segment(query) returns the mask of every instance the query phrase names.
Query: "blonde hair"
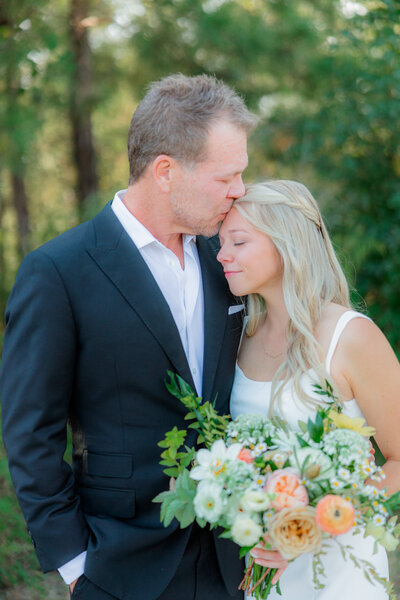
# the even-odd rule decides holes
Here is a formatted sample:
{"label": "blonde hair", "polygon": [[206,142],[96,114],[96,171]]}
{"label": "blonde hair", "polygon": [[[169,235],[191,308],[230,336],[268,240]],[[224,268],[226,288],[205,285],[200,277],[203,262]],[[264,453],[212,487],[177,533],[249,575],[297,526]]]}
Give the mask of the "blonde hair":
{"label": "blonde hair", "polygon": [[[317,204],[309,190],[303,185],[297,182],[284,180],[275,180],[249,185],[244,196],[234,202],[234,206],[255,228],[269,236],[279,253],[283,264],[283,290],[284,300],[289,317],[287,358],[275,373],[273,380],[270,410],[271,414],[274,402],[279,401],[285,384],[289,379],[293,378],[295,392],[298,398],[308,405],[314,406],[320,403],[306,393],[300,384],[301,375],[311,368],[315,371],[319,384],[325,387],[325,380],[329,381],[336,393],[336,389],[320,359],[321,348],[314,335],[315,328],[321,317],[323,309],[328,303],[333,302],[350,308],[349,289],[344,275],[336,256]],[[262,317],[268,310],[263,298],[256,294],[249,294],[247,302],[247,306],[249,318],[246,329],[246,334],[251,337],[255,332]]]}

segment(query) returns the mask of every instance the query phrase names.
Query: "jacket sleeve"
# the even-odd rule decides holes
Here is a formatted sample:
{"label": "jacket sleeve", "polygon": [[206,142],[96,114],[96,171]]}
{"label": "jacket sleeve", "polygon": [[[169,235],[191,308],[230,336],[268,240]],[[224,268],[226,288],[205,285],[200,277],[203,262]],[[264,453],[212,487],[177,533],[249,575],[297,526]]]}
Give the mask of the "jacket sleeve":
{"label": "jacket sleeve", "polygon": [[40,249],[26,256],[21,266],[7,306],[6,315],[6,328],[0,378],[3,437],[9,460],[10,472],[19,502],[25,518],[43,571],[54,570],[87,548],[88,530],[75,492],[72,470],[63,458],[66,447],[66,434],[69,406],[73,392],[77,342],[75,325],[67,292],[59,272],[50,257]]}

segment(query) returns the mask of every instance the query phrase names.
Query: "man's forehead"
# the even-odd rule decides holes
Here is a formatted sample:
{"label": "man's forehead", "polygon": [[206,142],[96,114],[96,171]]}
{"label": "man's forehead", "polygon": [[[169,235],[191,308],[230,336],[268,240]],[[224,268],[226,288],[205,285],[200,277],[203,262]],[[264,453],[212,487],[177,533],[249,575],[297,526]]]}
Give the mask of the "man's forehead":
{"label": "man's forehead", "polygon": [[224,174],[231,174],[233,175],[241,173],[247,168],[248,164],[248,157],[246,152],[245,155],[239,156],[233,155],[210,157],[208,161],[206,159],[208,166],[213,168],[217,173]]}

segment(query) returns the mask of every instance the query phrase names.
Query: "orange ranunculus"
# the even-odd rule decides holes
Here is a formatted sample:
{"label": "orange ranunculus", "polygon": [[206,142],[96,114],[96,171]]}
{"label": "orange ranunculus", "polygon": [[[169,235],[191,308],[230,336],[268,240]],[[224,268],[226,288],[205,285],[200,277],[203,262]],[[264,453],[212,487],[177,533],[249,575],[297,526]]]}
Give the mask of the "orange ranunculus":
{"label": "orange ranunculus", "polygon": [[355,509],[351,503],[340,496],[329,494],[321,499],[316,506],[316,521],[321,530],[333,535],[338,535],[346,532],[353,526],[355,517]]}
{"label": "orange ranunculus", "polygon": [[308,503],[308,496],[306,488],[301,483],[300,478],[296,471],[289,467],[283,469],[279,469],[273,472],[264,485],[264,491],[275,494],[275,497],[271,504],[276,511],[280,511],[284,508],[292,508],[302,506],[306,506]]}
{"label": "orange ranunculus", "polygon": [[250,450],[246,448],[242,448],[239,453],[237,458],[242,461],[247,463],[251,463],[254,462],[254,458]]}

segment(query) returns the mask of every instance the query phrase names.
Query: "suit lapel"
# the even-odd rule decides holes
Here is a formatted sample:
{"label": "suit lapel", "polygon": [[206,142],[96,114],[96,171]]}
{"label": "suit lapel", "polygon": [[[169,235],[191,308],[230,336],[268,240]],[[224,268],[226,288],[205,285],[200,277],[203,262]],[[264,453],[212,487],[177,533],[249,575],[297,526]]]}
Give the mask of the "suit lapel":
{"label": "suit lapel", "polygon": [[154,278],[137,248],[124,229],[108,204],[92,221],[95,230],[96,244],[87,248],[88,252],[103,272],[109,278],[157,340],[173,364],[176,371],[182,377],[194,388],[194,384],[186,357],[176,325],[169,307]]}
{"label": "suit lapel", "polygon": [[204,295],[204,337],[203,386],[203,396],[204,400],[214,401],[212,394],[214,381],[221,351],[226,325],[228,310],[228,296],[226,292],[226,284],[222,270],[219,266],[216,259],[216,251],[213,251],[211,247],[212,241],[207,241],[201,237],[197,237],[197,245],[202,272],[202,276]]}

